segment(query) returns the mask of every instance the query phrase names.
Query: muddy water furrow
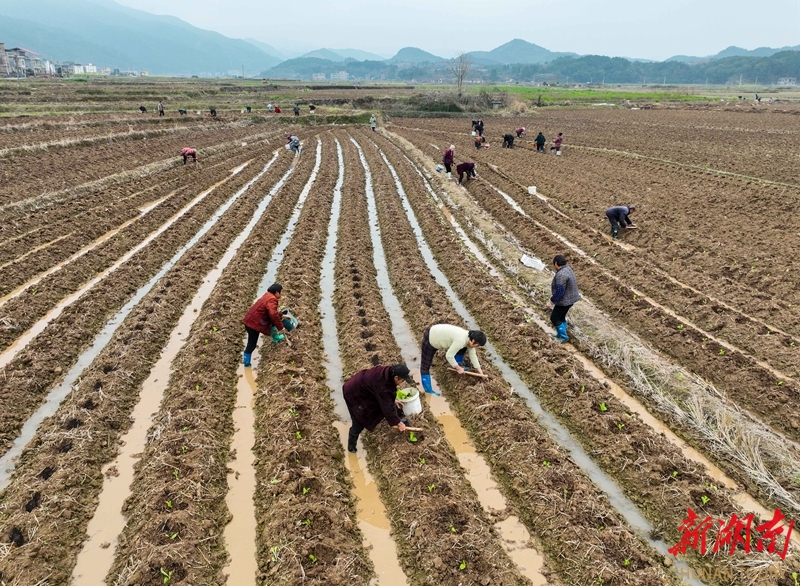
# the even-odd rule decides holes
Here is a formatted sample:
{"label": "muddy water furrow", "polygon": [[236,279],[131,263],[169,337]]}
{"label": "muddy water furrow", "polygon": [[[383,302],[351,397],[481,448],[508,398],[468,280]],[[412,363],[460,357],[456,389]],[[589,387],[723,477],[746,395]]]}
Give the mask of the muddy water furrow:
{"label": "muddy water furrow", "polygon": [[[455,288],[508,363],[516,367],[523,380],[535,391],[545,407],[554,412],[607,473],[616,480],[630,499],[639,505],[671,544],[677,542],[677,528],[685,518],[687,506],[721,518],[728,518],[732,511],[743,514],[727,489],[715,486],[716,481],[707,475],[702,467],[686,459],[679,449],[636,418],[596,380],[590,377],[581,364],[573,360],[565,348],[555,344],[537,327],[531,326],[516,302],[492,281],[483,284],[480,265],[469,259],[469,252],[460,248],[458,237],[449,230],[449,224],[439,213],[437,206],[419,189],[407,190],[410,200],[434,254]],[[723,571],[725,562],[703,559],[692,562]]]}
{"label": "muddy water furrow", "polygon": [[[321,294],[319,278],[338,169],[335,143],[329,135],[324,139],[322,168],[310,196],[306,202],[290,243],[282,257],[273,257],[269,267],[269,277],[285,286],[280,304],[291,309],[302,325],[290,334],[291,346],[282,342],[275,346],[268,337],[262,337],[256,380],[258,390],[255,400],[256,506],[259,583],[280,584],[368,584],[374,572],[356,523],[356,503],[351,491],[352,484],[343,462],[343,452],[338,433],[330,424],[334,416],[329,390],[325,383],[320,316],[318,310]],[[307,141],[303,155],[308,158],[314,152]]]}
{"label": "muddy water furrow", "polygon": [[232,413],[236,395],[236,370],[241,357],[243,328],[241,320],[251,303],[258,280],[259,268],[265,265],[314,164],[313,157],[301,157],[296,169],[271,204],[271,209],[223,273],[188,335],[186,343],[173,362],[173,371],[160,408],[148,436],[148,444],[136,469],[131,496],[123,507],[129,522],[119,538],[114,564],[107,580],[109,584],[163,584],[162,567],[177,583],[205,584],[221,582],[226,553],[221,531],[230,517],[224,498],[227,488],[226,464],[230,456],[230,443],[233,430]]}
{"label": "muddy water furrow", "polygon": [[[157,273],[162,265],[195,234],[205,221],[259,170],[251,164],[252,171],[246,175],[242,172],[210,194],[199,204],[107,278],[101,281],[65,309],[22,349],[14,357],[4,368],[4,376],[0,384],[0,399],[4,407],[0,420],[0,436],[7,447],[22,423],[41,401],[43,393],[55,382],[61,379],[80,353],[87,347],[109,318],[145,283]],[[235,205],[249,205],[249,193]],[[199,254],[192,250],[191,255]]]}
{"label": "muddy water furrow", "polygon": [[[488,516],[481,506],[440,426],[426,408],[422,415],[412,418],[412,424],[424,427],[426,431],[417,433],[417,443],[411,443],[408,436],[381,423],[373,433],[363,432],[370,470],[375,479],[392,525],[392,534],[398,545],[398,557],[410,584],[444,584],[477,583],[489,577],[491,584],[528,584],[501,546]],[[337,253],[335,301],[345,379],[361,369],[380,364],[394,364],[402,359],[379,288],[373,258],[375,252],[371,241],[367,206],[362,189],[345,190],[343,203],[349,221],[339,237],[339,249]],[[357,153],[352,147],[347,151],[346,168],[361,164]],[[384,187],[376,182],[374,198],[384,197]],[[368,192],[373,188],[371,177],[366,188]]]}
{"label": "muddy water furrow", "polygon": [[110,174],[130,169],[168,157],[177,155],[183,146],[192,146],[201,150],[224,141],[239,139],[253,133],[253,129],[247,127],[231,128],[220,125],[220,129],[194,133],[177,137],[169,136],[129,143],[98,145],[66,149],[54,157],[40,153],[13,157],[4,161],[4,188],[0,200],[0,205],[6,205],[40,193],[69,187],[79,183],[95,180]]}
{"label": "muddy water furrow", "polygon": [[[103,350],[98,354],[54,416],[45,421],[21,457],[10,485],[3,493],[0,519],[5,533],[17,527],[27,542],[26,546],[11,549],[1,564],[8,580],[22,575],[33,583],[48,576],[55,583],[67,583],[103,484],[101,468],[116,457],[119,439],[131,423],[129,419],[143,383],[185,307],[200,286],[208,270],[216,263],[253,211],[251,206],[241,206],[230,211],[195,245],[198,253],[185,255],[134,308]],[[280,169],[275,166],[249,189],[262,195],[279,177]],[[117,471],[112,468],[105,473],[111,478]],[[25,506],[33,497],[36,506]]]}
{"label": "muddy water furrow", "polygon": [[[517,512],[542,545],[549,564],[565,584],[584,583],[598,575],[605,580],[618,575],[622,584],[671,583],[674,579],[665,572],[659,555],[643,544],[619,514],[609,508],[607,498],[571,460],[565,450],[551,439],[524,402],[514,395],[498,371],[484,360],[482,367],[491,378],[487,381],[452,375],[440,356],[434,371],[447,397],[452,403],[472,439],[489,460],[493,473],[500,479],[504,492],[515,506]],[[396,194],[378,200],[379,214],[389,236],[385,237],[391,278],[414,333],[421,338],[425,329],[435,323],[463,323],[444,289],[436,283],[420,253],[413,233]],[[423,187],[408,168],[408,163],[395,154],[393,164],[409,197],[424,197]],[[473,268],[471,274],[477,279],[483,278],[482,272]]]}
{"label": "muddy water furrow", "polygon": [[[637,267],[638,263],[623,252],[607,252],[598,247],[597,263],[576,255],[574,262],[583,277],[584,287],[600,305],[661,351],[714,383],[740,405],[795,441],[800,440],[800,409],[793,399],[797,394],[797,382],[783,378],[763,365],[765,360],[785,369],[784,376],[797,374],[797,345],[763,325],[757,326],[742,314],[737,315],[718,304],[655,275],[645,266]],[[492,188],[479,182],[470,185],[470,194],[490,213],[513,231],[527,248],[546,258],[564,247],[554,237],[521,216]],[[559,233],[563,232],[590,254],[596,248],[575,229],[571,230],[551,211],[536,210],[540,200],[522,195],[515,198],[522,210]],[[670,303],[676,307],[677,315],[643,296],[639,284],[646,291],[661,286],[656,298],[659,303]],[[732,350],[724,338],[753,350],[753,355]],[[714,334],[693,326],[691,320],[681,316],[694,316]],[[492,183],[505,184],[502,177],[485,168]],[[502,185],[514,193],[519,193],[519,187]],[[598,236],[590,237],[604,244],[609,243]]]}

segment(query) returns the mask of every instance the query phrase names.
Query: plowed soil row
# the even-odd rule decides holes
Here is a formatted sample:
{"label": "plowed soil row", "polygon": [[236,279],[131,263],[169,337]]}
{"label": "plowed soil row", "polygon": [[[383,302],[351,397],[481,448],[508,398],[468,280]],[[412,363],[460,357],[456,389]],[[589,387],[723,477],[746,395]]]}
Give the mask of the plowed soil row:
{"label": "plowed soil row", "polygon": [[[526,212],[555,231],[565,235],[599,263],[593,264],[580,257],[573,258],[573,264],[579,268],[584,288],[605,309],[619,318],[630,328],[664,353],[711,381],[740,404],[795,440],[800,438],[800,427],[792,398],[797,392],[795,383],[780,380],[772,373],[755,363],[755,358],[768,362],[792,375],[797,373],[797,344],[762,325],[756,326],[750,319],[655,275],[650,264],[651,254],[646,258],[609,248],[609,240],[596,233],[586,233],[579,222],[571,225],[548,209],[543,210],[538,199],[520,193],[521,189],[490,169],[483,168],[491,182],[510,193]],[[519,215],[489,186],[473,182],[469,188],[477,201],[490,213],[513,231],[525,246],[543,258],[549,258],[555,250],[563,250],[563,245]],[[637,295],[643,290],[660,304],[671,308],[680,316],[686,316],[686,323],[681,323]],[[753,352],[749,355],[724,349],[691,323],[721,339]],[[751,297],[742,305],[749,314],[761,302]],[[680,272],[666,271],[685,282],[688,278]],[[728,303],[734,302],[721,291],[718,297]],[[787,302],[770,301],[770,307],[777,308]],[[778,316],[766,316],[771,322]],[[780,323],[784,328],[793,324]],[[758,389],[770,389],[766,394]],[[632,291],[628,283],[638,290]]]}
{"label": "plowed soil row", "polygon": [[243,138],[254,132],[251,126],[228,128],[221,122],[218,129],[199,132],[180,137],[168,136],[132,143],[97,144],[85,146],[77,146],[59,151],[56,157],[43,152],[16,156],[4,161],[2,175],[4,186],[3,193],[0,197],[0,206],[44,192],[67,188],[82,183],[98,179],[116,172],[133,168],[178,154],[183,146],[192,146],[201,150],[219,143]]}
{"label": "plowed soil row", "polygon": [[[498,371],[488,364],[481,364],[491,380],[478,382],[470,377],[458,377],[449,372],[440,355],[435,372],[445,394],[455,409],[473,441],[486,456],[496,477],[501,481],[504,491],[529,529],[545,546],[549,561],[565,584],[586,583],[601,576],[605,584],[615,576],[619,584],[653,584],[672,583],[675,579],[662,568],[660,557],[637,537],[618,514],[609,507],[606,496],[577,468],[563,449],[551,439],[524,402],[510,390]],[[426,328],[435,323],[463,324],[443,288],[436,283],[422,257],[393,185],[387,184],[383,197],[377,199],[393,286],[397,292],[414,333],[420,338]],[[389,147],[386,151],[399,175],[408,196],[423,200],[425,193],[415,172]],[[560,378],[554,373],[544,371],[537,379],[539,385],[551,385],[550,378]],[[474,267],[462,265],[457,270],[468,269],[468,274],[484,276]],[[443,261],[450,262],[460,251],[453,249]],[[457,292],[467,294],[468,287],[456,287]]]}
{"label": "plowed soil row", "polygon": [[[503,289],[470,277],[481,273],[480,267],[459,244],[448,223],[421,188],[405,187],[431,249],[456,290],[508,363],[513,366],[550,412],[554,413],[607,473],[615,479],[629,498],[639,505],[647,516],[672,545],[679,537],[677,529],[685,517],[687,506],[719,518],[728,518],[732,511],[742,514],[725,488],[714,488],[712,480],[701,467],[686,459],[677,448],[629,413],[622,404],[584,371],[582,365],[538,328],[527,324],[525,312],[504,294]],[[397,172],[409,174],[403,183],[416,184],[421,180],[402,167]],[[703,558],[693,563],[713,566],[725,562]]]}
{"label": "plowed soil row", "polygon": [[[160,408],[148,437],[149,442],[137,467],[131,495],[124,506],[129,521],[120,537],[114,565],[109,576],[108,584],[149,585],[164,584],[160,568],[172,573],[173,583],[200,584],[223,584],[221,572],[227,555],[222,537],[223,528],[230,516],[224,500],[231,437],[233,432],[232,413],[236,396],[236,369],[241,357],[243,328],[241,320],[252,302],[260,275],[287,222],[292,209],[313,165],[313,157],[302,157],[297,168],[270,205],[270,209],[223,273],[187,337],[186,343],[173,362],[173,371]],[[239,230],[247,222],[239,220]]]}
{"label": "plowed soil row", "polygon": [[[290,337],[292,345],[282,343],[276,346],[266,337],[262,338],[255,408],[256,421],[257,491],[255,498],[258,523],[258,562],[260,570],[259,584],[292,584],[367,585],[374,573],[356,522],[356,503],[351,491],[352,482],[343,462],[344,453],[337,431],[330,423],[335,417],[323,366],[322,331],[318,309],[321,296],[319,278],[338,167],[335,142],[328,134],[323,142],[322,167],[296,228],[293,238],[283,257],[276,280],[284,286],[282,301],[303,323]],[[303,157],[313,157],[312,147],[308,142]]]}
{"label": "plowed soil row", "polygon": [[[229,176],[231,169],[237,167],[253,157],[254,150],[247,153],[240,153],[209,173],[185,175],[183,189],[143,217],[118,233],[111,239],[65,267],[70,276],[58,275],[68,281],[64,284],[49,281],[50,287],[36,287],[38,298],[47,298],[46,289],[59,300],[73,290],[70,286],[78,286],[89,277],[108,267],[127,250],[136,245],[199,194],[187,188],[189,183],[196,185],[213,185]],[[134,202],[125,202],[110,209],[102,210],[104,218],[97,221],[85,218],[62,224],[64,230],[74,231],[71,236],[60,241],[54,246],[38,251],[2,269],[5,277],[0,289],[0,295],[9,293],[32,278],[62,261],[107,232],[140,215]],[[8,309],[8,313],[14,315],[19,323],[17,332],[26,330],[30,320],[39,317],[26,311]],[[39,235],[52,239],[59,236],[57,228],[52,231],[48,229]],[[19,252],[29,239],[23,239],[15,249]],[[83,228],[76,230],[82,220],[92,222]],[[47,304],[45,299],[37,300],[43,306]],[[26,307],[32,299],[25,299]],[[14,329],[7,334],[15,334]]]}
{"label": "plowed soil row", "polygon": [[[0,400],[3,406],[0,422],[0,434],[5,446],[16,436],[22,423],[39,404],[44,393],[66,372],[111,316],[145,283],[190,239],[219,206],[260,170],[252,163],[247,169],[216,190],[147,246],[67,308],[19,353],[4,369],[4,375],[0,383]],[[252,189],[233,206],[231,213],[250,205],[255,196]],[[38,311],[40,316],[57,301],[57,297]],[[88,271],[83,281],[88,280],[95,273]],[[27,294],[22,297],[35,300],[36,295]],[[191,257],[198,252],[189,252]],[[10,302],[4,309],[9,310]]]}
{"label": "plowed soil row", "polygon": [[[0,523],[3,535],[9,535],[14,528],[20,531],[26,543],[25,547],[12,547],[3,561],[4,579],[12,582],[16,579],[32,584],[45,579],[60,584],[68,582],[103,484],[101,469],[116,456],[119,438],[129,429],[131,412],[138,399],[142,384],[160,355],[172,330],[206,274],[217,262],[253,211],[253,205],[244,205],[233,209],[195,245],[195,250],[186,255],[131,312],[105,348],[95,359],[55,415],[44,422],[20,459],[10,485],[0,497]],[[255,194],[263,194],[285,170],[286,165],[276,165],[249,189]],[[270,153],[262,153],[252,164],[262,168]]]}
{"label": "plowed soil row", "polygon": [[[453,585],[490,583],[494,585],[528,584],[500,545],[491,521],[481,506],[441,428],[428,410],[412,419],[412,425],[425,427],[425,432],[417,432],[418,443],[409,443],[408,436],[381,423],[373,433],[363,433],[371,473],[375,479],[392,526],[391,533],[398,546],[398,558],[411,584]],[[337,252],[335,305],[341,348],[345,378],[373,365],[403,362],[392,333],[390,319],[382,302],[371,257],[372,253],[362,171],[357,152],[345,135],[342,140],[347,140],[346,169],[358,175],[356,184],[345,185],[343,208],[348,212],[340,224],[339,247]],[[371,163],[376,199],[385,197],[385,177],[379,174],[379,168]],[[367,153],[375,147],[366,146]]]}

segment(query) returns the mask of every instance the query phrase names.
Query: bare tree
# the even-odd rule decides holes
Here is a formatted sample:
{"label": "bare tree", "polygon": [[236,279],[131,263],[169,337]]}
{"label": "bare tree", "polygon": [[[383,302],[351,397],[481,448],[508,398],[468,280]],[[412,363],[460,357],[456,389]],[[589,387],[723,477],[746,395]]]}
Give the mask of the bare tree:
{"label": "bare tree", "polygon": [[472,60],[466,53],[460,52],[458,56],[453,60],[451,61],[450,68],[456,79],[458,96],[461,97],[463,83],[466,76],[472,68]]}

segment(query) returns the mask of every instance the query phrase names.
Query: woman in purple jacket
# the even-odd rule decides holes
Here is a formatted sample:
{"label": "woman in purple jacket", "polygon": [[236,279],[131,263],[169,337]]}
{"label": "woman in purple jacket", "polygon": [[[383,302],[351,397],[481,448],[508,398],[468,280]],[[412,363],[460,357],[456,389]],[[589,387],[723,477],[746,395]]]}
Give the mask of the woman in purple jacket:
{"label": "woman in purple jacket", "polygon": [[378,366],[358,372],[348,379],[343,386],[344,397],[352,422],[348,437],[348,451],[355,454],[358,437],[365,428],[372,432],[384,417],[388,424],[402,432],[406,429],[405,424],[398,415],[397,408],[403,405],[396,400],[396,389],[406,384],[415,385],[408,368],[402,364],[396,364],[392,366]]}
{"label": "woman in purple jacket", "polygon": [[448,179],[451,177],[452,165],[454,161],[454,153],[455,145],[451,144],[449,148],[445,152],[443,156],[443,163],[445,167]]}

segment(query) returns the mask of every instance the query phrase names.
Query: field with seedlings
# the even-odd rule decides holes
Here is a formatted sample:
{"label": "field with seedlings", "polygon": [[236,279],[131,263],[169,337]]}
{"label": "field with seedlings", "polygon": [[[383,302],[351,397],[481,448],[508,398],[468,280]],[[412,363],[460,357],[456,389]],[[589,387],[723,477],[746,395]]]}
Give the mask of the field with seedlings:
{"label": "field with seedlings", "polygon": [[[785,108],[718,105],[647,109],[537,108],[528,116],[486,115],[487,148],[475,150],[468,118],[383,118],[376,133],[360,123],[354,101],[379,102],[381,92],[327,89],[315,95],[355,114],[331,124],[240,111],[242,99],[260,106],[271,90],[259,85],[153,81],[147,84],[5,84],[0,144],[0,584],[147,586],[171,584],[428,586],[616,585],[620,586],[798,584],[797,533],[787,543],[788,523],[800,516],[800,283],[798,279],[800,118]],[[356,455],[346,450],[349,423],[342,382],[363,368],[405,362],[419,382],[420,339],[437,322],[484,330],[490,343],[477,351],[488,379],[453,373],[439,352],[431,371],[440,396],[423,395],[423,412],[409,417],[415,432],[400,432],[383,423],[361,436]],[[283,284],[282,305],[296,314],[301,326],[277,344],[262,336],[251,367],[243,367],[244,314],[274,281]],[[556,343],[546,309],[555,254],[567,255],[584,298],[568,314],[570,343]],[[217,99],[218,117],[131,112],[136,103],[165,95],[199,109],[201,100]],[[477,177],[460,185],[435,169],[451,143],[457,160],[477,162]],[[611,239],[605,208],[634,203],[636,228]],[[690,508],[706,523],[707,553],[681,548]],[[529,143],[538,131],[566,137],[561,157],[536,153]],[[764,533],[777,508],[786,518],[772,549]],[[529,133],[510,149],[500,149],[501,135],[524,125]],[[287,133],[303,139],[299,156],[283,148]],[[183,165],[181,147],[197,147],[201,161]],[[743,524],[725,527],[734,514]]]}

